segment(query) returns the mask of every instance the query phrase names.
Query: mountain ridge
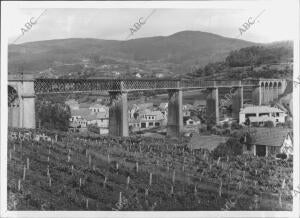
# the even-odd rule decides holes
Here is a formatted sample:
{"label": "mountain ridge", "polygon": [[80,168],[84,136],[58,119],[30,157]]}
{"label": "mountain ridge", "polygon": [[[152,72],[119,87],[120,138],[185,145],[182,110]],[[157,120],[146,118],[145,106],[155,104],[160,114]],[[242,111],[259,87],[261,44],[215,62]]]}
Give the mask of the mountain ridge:
{"label": "mountain ridge", "polygon": [[[168,36],[159,36],[131,39],[123,41],[117,40],[110,40],[91,38],[79,38],[57,39],[32,42],[28,42],[20,44],[12,44],[8,46],[8,69],[10,73],[17,73],[21,70],[25,73],[31,73],[35,74],[41,71],[55,68],[58,63],[64,65],[77,64],[81,65],[87,60],[93,63],[89,65],[96,69],[107,63],[111,65],[119,65],[120,69],[115,69],[121,72],[130,71],[134,67],[140,67],[141,72],[152,73],[157,69],[160,71],[167,71],[174,74],[183,74],[191,69],[191,66],[203,66],[208,63],[224,60],[230,51],[239,49],[245,47],[257,45],[258,46],[267,44],[256,43],[239,39],[230,38],[207,32],[187,30],[175,33]],[[57,71],[57,75],[65,73]]]}

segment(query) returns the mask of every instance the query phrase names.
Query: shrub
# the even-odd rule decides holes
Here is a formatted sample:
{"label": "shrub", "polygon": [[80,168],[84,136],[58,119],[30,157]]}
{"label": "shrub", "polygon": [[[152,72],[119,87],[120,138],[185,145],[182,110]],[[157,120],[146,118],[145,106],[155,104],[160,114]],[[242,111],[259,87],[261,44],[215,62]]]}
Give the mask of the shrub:
{"label": "shrub", "polygon": [[270,128],[274,127],[274,123],[271,121],[267,121],[264,123],[264,127],[269,127]]}
{"label": "shrub", "polygon": [[227,142],[226,143],[222,143],[213,150],[213,154],[214,158],[229,156],[232,156],[241,155],[243,151],[243,147],[241,143],[235,138],[229,138]]}
{"label": "shrub", "polygon": [[241,129],[242,127],[242,125],[238,124],[240,123],[234,122],[232,124],[231,122],[231,127],[232,131],[234,129]]}
{"label": "shrub", "polygon": [[228,128],[229,126],[228,122],[224,122],[223,127],[224,128]]}
{"label": "shrub", "polygon": [[252,126],[255,127],[259,127],[260,126],[258,122],[252,122]]}
{"label": "shrub", "polygon": [[276,154],[276,158],[286,159],[287,157],[288,156],[284,153],[278,153],[280,154]]}

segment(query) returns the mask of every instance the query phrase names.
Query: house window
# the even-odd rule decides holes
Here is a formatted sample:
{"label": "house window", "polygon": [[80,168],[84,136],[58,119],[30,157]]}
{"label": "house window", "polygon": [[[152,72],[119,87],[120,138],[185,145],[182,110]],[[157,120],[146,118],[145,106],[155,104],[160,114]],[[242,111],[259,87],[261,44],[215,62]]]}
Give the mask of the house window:
{"label": "house window", "polygon": [[250,113],[245,115],[246,118],[251,117],[256,117],[256,114],[254,113]]}
{"label": "house window", "polygon": [[149,122],[149,126],[153,126],[153,122]]}
{"label": "house window", "polygon": [[279,113],[277,111],[276,116],[279,117]]}
{"label": "house window", "polygon": [[159,122],[155,122],[155,126],[160,126],[160,123]]}
{"label": "house window", "polygon": [[256,145],[256,155],[259,156],[266,156],[266,146],[262,145]]}
{"label": "house window", "polygon": [[276,122],[279,122],[278,118],[277,120],[276,118]]}
{"label": "house window", "polygon": [[146,123],[141,123],[141,128],[146,128]]}
{"label": "house window", "polygon": [[189,121],[189,124],[193,124],[193,121]]}
{"label": "house window", "polygon": [[261,113],[260,112],[259,117],[264,116],[269,116],[269,113]]}

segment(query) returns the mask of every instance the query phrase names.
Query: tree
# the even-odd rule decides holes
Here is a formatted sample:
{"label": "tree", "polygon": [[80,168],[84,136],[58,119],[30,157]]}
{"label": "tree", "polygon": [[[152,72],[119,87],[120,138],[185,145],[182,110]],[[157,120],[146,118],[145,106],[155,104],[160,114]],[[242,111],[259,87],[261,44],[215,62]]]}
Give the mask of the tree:
{"label": "tree", "polygon": [[238,139],[234,138],[229,138],[227,142],[226,143],[222,143],[213,150],[213,155],[215,158],[228,156],[232,156],[241,155],[243,151],[243,145],[240,143]]}
{"label": "tree", "polygon": [[67,131],[69,126],[69,119],[71,116],[71,114],[69,106],[68,106],[63,103],[53,103],[50,101],[37,101],[36,107],[37,115],[37,119],[39,122],[41,127],[48,129],[54,129],[62,131]]}
{"label": "tree", "polygon": [[88,131],[99,134],[100,132],[100,131],[99,127],[95,124],[91,124],[87,126],[88,130]]}

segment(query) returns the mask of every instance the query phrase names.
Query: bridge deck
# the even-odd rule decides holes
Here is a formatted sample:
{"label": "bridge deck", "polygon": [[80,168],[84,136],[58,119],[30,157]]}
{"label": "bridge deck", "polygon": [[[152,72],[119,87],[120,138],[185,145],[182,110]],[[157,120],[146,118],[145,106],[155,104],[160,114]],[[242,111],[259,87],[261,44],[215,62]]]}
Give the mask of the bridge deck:
{"label": "bridge deck", "polygon": [[34,84],[35,94],[63,93],[79,92],[84,93],[84,92],[105,91],[113,92],[114,91],[125,91],[129,92],[133,91],[154,90],[181,89],[205,89],[210,88],[229,87],[243,87],[247,86],[254,87],[259,85],[258,80],[236,81],[218,81],[196,80],[192,80],[148,79],[83,79],[35,79]]}

